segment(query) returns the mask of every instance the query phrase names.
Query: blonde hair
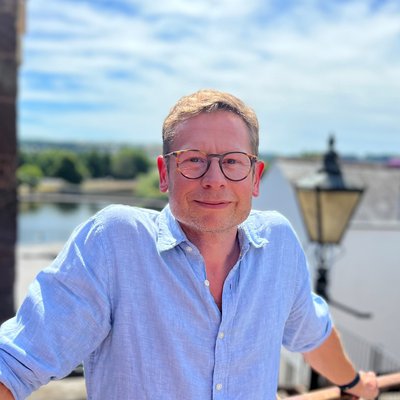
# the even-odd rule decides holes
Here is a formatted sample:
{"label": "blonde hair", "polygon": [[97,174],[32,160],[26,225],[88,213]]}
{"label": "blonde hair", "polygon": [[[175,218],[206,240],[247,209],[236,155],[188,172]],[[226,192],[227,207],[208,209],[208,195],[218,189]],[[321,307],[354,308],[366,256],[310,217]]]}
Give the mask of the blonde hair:
{"label": "blonde hair", "polygon": [[163,143],[163,154],[169,153],[176,133],[176,129],[179,124],[201,113],[209,113],[217,111],[225,111],[234,113],[240,117],[245,123],[248,128],[251,149],[254,155],[258,155],[259,137],[259,125],[255,112],[243,102],[231,94],[210,89],[204,89],[183,97],[174,105],[165,119],[163,125],[162,133]]}

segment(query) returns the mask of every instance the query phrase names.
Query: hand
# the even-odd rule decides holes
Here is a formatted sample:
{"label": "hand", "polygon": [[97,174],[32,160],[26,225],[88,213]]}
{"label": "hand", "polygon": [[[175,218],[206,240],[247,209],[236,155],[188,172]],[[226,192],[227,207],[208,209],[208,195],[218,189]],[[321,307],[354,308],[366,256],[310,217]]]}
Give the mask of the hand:
{"label": "hand", "polygon": [[355,396],[357,398],[361,398],[366,400],[370,400],[374,399],[379,396],[379,391],[377,379],[375,372],[368,372],[360,371],[360,381],[352,388],[345,392]]}

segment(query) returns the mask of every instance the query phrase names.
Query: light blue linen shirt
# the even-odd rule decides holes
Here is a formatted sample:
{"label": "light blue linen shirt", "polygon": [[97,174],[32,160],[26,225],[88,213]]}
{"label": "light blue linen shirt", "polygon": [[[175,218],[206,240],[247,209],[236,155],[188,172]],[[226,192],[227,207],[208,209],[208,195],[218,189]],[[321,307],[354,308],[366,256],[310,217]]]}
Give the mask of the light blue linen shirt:
{"label": "light blue linen shirt", "polygon": [[109,206],[75,230],[65,247],[52,264],[38,275],[16,317],[3,324],[0,333],[0,379],[12,392],[16,399],[22,399],[49,380],[64,377],[83,359],[89,399],[170,400],[243,399],[254,400],[275,399],[277,386],[281,344],[292,351],[306,352],[318,346],[330,335],[331,321],[325,302],[311,293],[305,256],[289,223],[279,213],[254,211],[239,228],[240,257],[226,279],[223,289],[222,313],[218,308],[210,292],[203,259],[197,248],[189,242],[167,206],[161,213],[125,206]]}

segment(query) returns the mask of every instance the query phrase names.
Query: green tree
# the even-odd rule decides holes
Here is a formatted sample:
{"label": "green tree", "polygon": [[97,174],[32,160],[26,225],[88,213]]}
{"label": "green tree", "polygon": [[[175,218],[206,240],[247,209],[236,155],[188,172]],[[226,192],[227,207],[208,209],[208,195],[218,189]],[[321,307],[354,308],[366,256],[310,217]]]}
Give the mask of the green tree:
{"label": "green tree", "polygon": [[135,186],[135,190],[134,194],[139,197],[152,198],[163,198],[167,199],[167,194],[160,191],[159,186],[159,177],[158,170],[155,168],[146,174],[140,175]]}
{"label": "green tree", "polygon": [[35,163],[39,166],[45,176],[50,177],[56,177],[56,170],[60,161],[61,156],[66,153],[61,150],[47,149],[49,150],[44,150],[37,153],[34,158]]}
{"label": "green tree", "polygon": [[121,179],[131,179],[135,178],[138,174],[142,173],[146,173],[149,169],[150,165],[150,161],[147,155],[142,151],[138,149],[128,148],[123,148],[113,155],[111,159],[111,172],[113,177]]}
{"label": "green tree", "polygon": [[105,177],[111,174],[111,159],[109,154],[104,152],[100,152],[96,150],[91,151],[83,154],[82,158],[85,165],[91,177],[96,178]]}
{"label": "green tree", "polygon": [[55,164],[54,169],[53,176],[62,178],[68,182],[77,184],[81,183],[84,178],[88,175],[88,173],[82,161],[78,158],[76,154],[69,152],[60,153],[60,157]]}
{"label": "green tree", "polygon": [[18,153],[18,167],[25,164],[36,164],[35,156],[36,155],[31,152],[30,152],[19,150]]}
{"label": "green tree", "polygon": [[41,170],[37,165],[31,164],[22,164],[17,170],[17,176],[18,184],[27,184],[31,191],[32,190],[38,185],[43,176],[43,174]]}
{"label": "green tree", "polygon": [[87,177],[89,174],[83,162],[82,158],[78,156],[78,154],[71,151],[60,149],[48,149],[35,154],[33,161],[43,172],[44,176],[51,177],[59,177],[71,183],[81,183],[83,179]]}

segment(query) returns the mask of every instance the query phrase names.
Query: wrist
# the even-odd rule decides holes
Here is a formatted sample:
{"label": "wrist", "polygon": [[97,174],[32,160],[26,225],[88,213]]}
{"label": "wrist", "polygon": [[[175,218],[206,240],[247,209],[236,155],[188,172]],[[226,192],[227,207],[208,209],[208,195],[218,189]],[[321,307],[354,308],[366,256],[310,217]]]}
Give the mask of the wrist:
{"label": "wrist", "polygon": [[342,392],[344,392],[354,387],[358,384],[360,380],[360,376],[359,372],[357,372],[353,380],[349,382],[346,384],[341,385],[337,385],[341,391]]}

